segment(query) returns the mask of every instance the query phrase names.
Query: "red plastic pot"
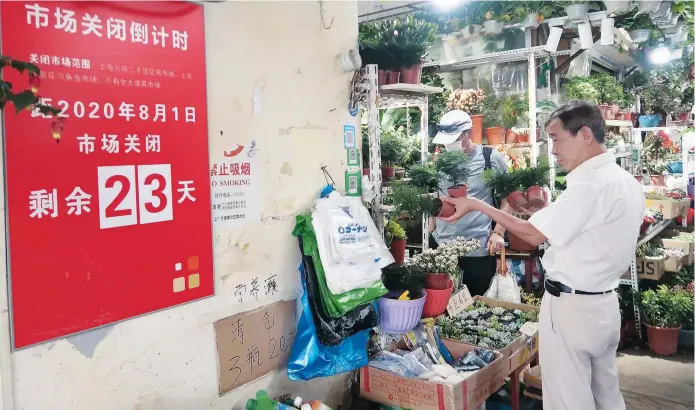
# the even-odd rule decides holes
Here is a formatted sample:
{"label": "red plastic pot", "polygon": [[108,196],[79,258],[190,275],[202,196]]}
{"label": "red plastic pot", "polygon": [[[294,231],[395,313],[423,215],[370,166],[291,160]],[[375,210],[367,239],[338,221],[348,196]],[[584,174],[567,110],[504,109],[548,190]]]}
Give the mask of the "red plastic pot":
{"label": "red plastic pot", "polygon": [[472,142],[478,144],[482,144],[483,120],[484,116],[482,114],[470,115],[472,122]]}
{"label": "red plastic pot", "polygon": [[420,84],[421,80],[422,62],[409,68],[400,68],[401,77],[400,79],[402,83],[415,84]]}
{"label": "red plastic pot", "polygon": [[525,252],[533,251],[537,249],[537,247],[530,244],[526,242],[514,234],[508,231],[509,248],[516,251]]}
{"label": "red plastic pot", "polygon": [[438,198],[434,200],[437,201],[441,203],[441,209],[437,216],[440,218],[449,217],[455,214],[455,206],[447,202],[439,200]]}
{"label": "red plastic pot", "polygon": [[690,113],[685,112],[687,113],[682,113],[679,115],[679,119],[682,121],[687,121],[689,118]]}
{"label": "red plastic pot", "polygon": [[393,239],[390,248],[390,252],[394,258],[396,265],[403,265],[405,257],[406,241],[405,239]]}
{"label": "red plastic pot", "polygon": [[453,293],[453,280],[449,279],[449,285],[447,289],[441,290],[431,289],[425,288],[427,296],[422,312],[422,318],[431,317],[437,317],[446,311],[447,306],[452,293]]}
{"label": "red plastic pot", "polygon": [[467,184],[462,184],[462,185],[455,187],[451,187],[447,188],[447,192],[449,197],[454,198],[463,198],[467,197]]}
{"label": "red plastic pot", "polygon": [[505,129],[502,127],[491,127],[485,129],[486,133],[489,146],[490,145],[496,145],[505,143],[504,137],[505,133]]}
{"label": "red plastic pot", "polygon": [[451,278],[449,274],[443,273],[429,273],[425,280],[425,285],[426,289],[440,290],[444,290],[448,289]]}
{"label": "red plastic pot", "polygon": [[397,71],[387,72],[387,76],[386,83],[389,84],[395,84],[399,83],[400,75],[401,73]]}
{"label": "red plastic pot", "polygon": [[681,327],[673,328],[664,328],[647,325],[648,343],[651,351],[656,354],[662,356],[670,356],[676,353],[677,351],[678,340]]}
{"label": "red plastic pot", "polygon": [[382,175],[382,179],[385,180],[389,180],[395,176],[395,167],[383,166],[381,168]]}
{"label": "red plastic pot", "polygon": [[530,138],[529,134],[518,134],[517,139],[518,139],[518,143],[528,143],[530,142]]}
{"label": "red plastic pot", "polygon": [[526,198],[529,204],[533,207],[539,208],[543,206],[545,202],[542,188],[539,186],[530,186],[526,191]]}
{"label": "red plastic pot", "polygon": [[379,69],[378,72],[378,86],[381,86],[387,84],[387,72],[383,70]]}
{"label": "red plastic pot", "polygon": [[528,201],[524,195],[524,193],[518,190],[508,195],[506,198],[507,201],[512,208],[517,211],[524,207],[528,205]]}

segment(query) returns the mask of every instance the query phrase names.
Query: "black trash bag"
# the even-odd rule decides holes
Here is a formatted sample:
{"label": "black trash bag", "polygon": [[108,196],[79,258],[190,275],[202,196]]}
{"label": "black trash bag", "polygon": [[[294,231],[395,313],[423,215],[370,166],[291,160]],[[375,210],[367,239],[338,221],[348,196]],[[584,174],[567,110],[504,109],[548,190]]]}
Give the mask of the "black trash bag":
{"label": "black trash bag", "polygon": [[303,249],[303,242],[301,236],[298,239],[302,257],[302,261],[304,269],[303,275],[307,285],[307,294],[319,340],[325,345],[332,346],[339,344],[342,340],[360,332],[364,330],[370,329],[379,325],[379,319],[377,311],[372,303],[361,305],[350,311],[338,318],[331,318],[324,310],[320,299],[320,294],[314,266],[313,258],[304,254]]}

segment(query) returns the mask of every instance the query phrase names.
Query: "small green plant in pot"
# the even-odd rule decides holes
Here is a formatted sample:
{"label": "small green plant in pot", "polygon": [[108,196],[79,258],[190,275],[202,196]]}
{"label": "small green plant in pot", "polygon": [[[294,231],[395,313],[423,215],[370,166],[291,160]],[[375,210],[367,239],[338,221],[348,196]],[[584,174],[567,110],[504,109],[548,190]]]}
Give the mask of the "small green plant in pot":
{"label": "small green plant in pot", "polygon": [[393,205],[396,211],[396,216],[399,221],[408,220],[412,221],[419,220],[423,215],[443,217],[451,216],[455,211],[454,206],[447,202],[443,202],[425,189],[420,187],[401,182],[398,182],[393,185],[392,196]]}
{"label": "small green plant in pot", "polygon": [[462,151],[446,151],[439,154],[435,162],[435,168],[437,172],[444,176],[449,184],[447,191],[449,196],[453,198],[467,197],[467,179],[469,174],[467,167],[469,159],[466,153]]}
{"label": "small green plant in pot", "polygon": [[405,155],[403,142],[396,134],[396,132],[392,127],[383,131],[381,137],[381,159],[383,164],[382,167],[382,178],[387,181],[392,179],[395,175],[395,165],[401,163]]}
{"label": "small green plant in pot", "polygon": [[439,187],[439,176],[436,170],[431,166],[424,164],[415,164],[410,167],[407,172],[407,176],[411,179],[413,185],[427,190],[427,192],[432,193],[438,191]]}
{"label": "small green plant in pot", "polygon": [[524,170],[515,170],[508,173],[504,173],[493,170],[489,170],[484,173],[484,180],[486,184],[494,193],[497,198],[505,200],[514,210],[519,211],[527,206],[528,202],[521,188],[521,177]]}
{"label": "small green plant in pot", "polygon": [[539,166],[523,169],[519,178],[521,188],[525,193],[526,199],[531,208],[539,209],[546,205],[546,201],[542,189],[543,186],[547,186],[549,182],[549,166],[540,165]]}
{"label": "small green plant in pot", "polygon": [[386,233],[387,241],[390,242],[390,251],[395,260],[395,264],[402,265],[404,262],[405,257],[406,235],[405,231],[399,223],[394,220],[388,222],[386,229]]}
{"label": "small green plant in pot", "polygon": [[656,290],[647,290],[638,295],[638,305],[647,325],[649,347],[652,352],[658,355],[669,356],[676,353],[679,333],[683,323],[688,316],[692,316],[694,308],[692,294],[677,288],[671,289],[664,285],[660,285]]}

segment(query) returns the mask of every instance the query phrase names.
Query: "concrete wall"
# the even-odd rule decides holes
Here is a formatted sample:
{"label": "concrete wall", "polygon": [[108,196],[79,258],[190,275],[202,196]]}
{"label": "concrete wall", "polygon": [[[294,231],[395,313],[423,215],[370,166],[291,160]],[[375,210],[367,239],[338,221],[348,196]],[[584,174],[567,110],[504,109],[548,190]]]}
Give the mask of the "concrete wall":
{"label": "concrete wall", "polygon": [[[326,29],[322,25],[318,2],[249,2],[209,3],[205,6],[210,156],[217,159],[224,150],[255,138],[260,149],[262,220],[239,229],[214,231],[216,296],[61,340],[9,353],[7,325],[7,282],[0,285],[0,347],[0,372],[4,410],[18,409],[27,410],[119,410],[240,409],[257,389],[266,388],[272,394],[295,392],[306,398],[326,399],[335,405],[345,390],[345,377],[302,383],[290,383],[284,372],[274,373],[257,382],[219,397],[217,393],[217,356],[212,322],[273,301],[266,298],[254,303],[238,303],[233,296],[236,284],[258,275],[277,274],[282,299],[296,297],[299,286],[297,270],[299,256],[296,239],[290,236],[296,213],[308,210],[325,181],[319,167],[326,165],[342,190],[345,152],[342,146],[342,122],[349,117],[346,109],[351,75],[342,73],[337,54],[355,46],[357,37],[357,2],[325,2]],[[254,89],[262,101],[261,112],[254,115]]]}

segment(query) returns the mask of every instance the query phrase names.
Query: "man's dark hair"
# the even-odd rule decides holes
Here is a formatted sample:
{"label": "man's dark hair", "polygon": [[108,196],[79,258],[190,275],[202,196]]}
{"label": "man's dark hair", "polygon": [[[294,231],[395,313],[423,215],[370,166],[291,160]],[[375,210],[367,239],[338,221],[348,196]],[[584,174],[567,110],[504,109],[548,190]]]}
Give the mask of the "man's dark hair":
{"label": "man's dark hair", "polygon": [[604,143],[605,137],[605,121],[600,111],[596,105],[585,101],[576,100],[568,102],[555,110],[545,124],[546,129],[551,121],[558,120],[562,123],[564,129],[570,132],[571,136],[576,136],[580,129],[586,126],[591,130],[595,139],[599,143]]}

